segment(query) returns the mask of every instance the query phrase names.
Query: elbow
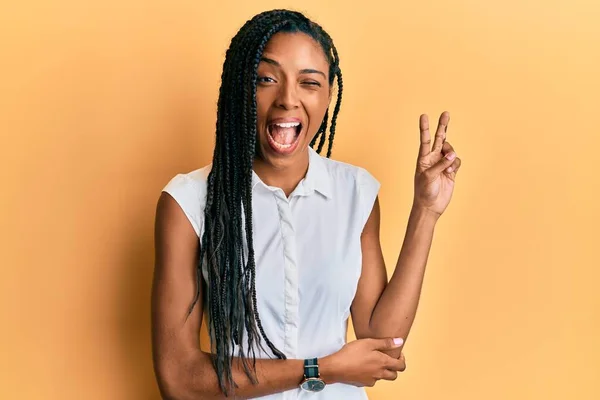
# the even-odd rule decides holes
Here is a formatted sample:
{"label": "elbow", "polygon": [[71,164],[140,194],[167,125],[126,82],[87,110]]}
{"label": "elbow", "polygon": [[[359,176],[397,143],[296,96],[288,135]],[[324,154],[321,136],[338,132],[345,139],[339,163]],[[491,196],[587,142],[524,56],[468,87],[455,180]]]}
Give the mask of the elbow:
{"label": "elbow", "polygon": [[155,367],[155,373],[159,390],[163,400],[179,400],[198,399],[198,395],[194,396],[191,393],[191,387],[188,383],[186,378],[187,374],[183,370],[182,366],[175,363],[164,363]]}
{"label": "elbow", "polygon": [[210,360],[202,358],[187,362],[182,360],[159,363],[155,368],[155,372],[160,393],[163,400],[191,400],[214,399],[220,399],[219,393],[215,393],[209,388],[210,384],[205,381],[209,377],[204,373],[197,373],[212,367]]}
{"label": "elbow", "polygon": [[161,399],[166,400],[184,400],[187,398],[185,384],[180,378],[175,370],[176,368],[172,365],[168,366],[160,366],[156,368],[155,373],[159,390],[161,395]]}
{"label": "elbow", "polygon": [[368,338],[376,338],[370,330],[362,329],[355,329],[355,336],[357,340]]}
{"label": "elbow", "polygon": [[382,332],[369,321],[364,323],[354,323],[354,331],[356,339],[375,338],[382,338],[387,336],[383,335],[382,337]]}

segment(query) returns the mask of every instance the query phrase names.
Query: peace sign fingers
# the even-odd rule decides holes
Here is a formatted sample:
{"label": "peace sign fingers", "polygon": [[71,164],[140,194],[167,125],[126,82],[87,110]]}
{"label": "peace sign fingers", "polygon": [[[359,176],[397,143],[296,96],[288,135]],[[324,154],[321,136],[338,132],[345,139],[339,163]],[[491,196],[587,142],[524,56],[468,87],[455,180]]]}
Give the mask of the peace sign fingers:
{"label": "peace sign fingers", "polygon": [[422,157],[427,155],[431,152],[441,152],[446,136],[446,130],[450,119],[449,112],[445,111],[441,115],[439,119],[434,142],[432,150],[431,145],[431,139],[429,129],[428,115],[424,114],[420,116],[419,124],[420,130],[420,147],[419,156]]}

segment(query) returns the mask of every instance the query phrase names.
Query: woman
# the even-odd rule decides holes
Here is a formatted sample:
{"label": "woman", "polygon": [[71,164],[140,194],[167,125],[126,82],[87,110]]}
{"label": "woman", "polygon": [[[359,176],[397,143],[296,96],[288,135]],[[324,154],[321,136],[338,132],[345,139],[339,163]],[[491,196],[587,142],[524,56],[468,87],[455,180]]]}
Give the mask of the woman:
{"label": "woman", "polygon": [[[256,15],[238,31],[226,54],[218,103],[215,150],[211,165],[175,177],[165,186],[158,202],[156,220],[156,263],[152,297],[154,367],[161,392],[168,399],[203,399],[235,394],[235,398],[306,399],[367,399],[363,386],[371,386],[379,379],[393,380],[406,368],[401,349],[415,316],[420,290],[435,224],[449,203],[460,161],[445,138],[449,115],[441,115],[432,150],[427,116],[420,116],[421,142],[415,178],[415,196],[405,239],[395,271],[389,283],[379,242],[378,180],[362,168],[330,159],[343,88],[339,57],[331,39],[322,28],[298,12],[275,10]],[[211,340],[211,354],[200,351],[199,328],[206,312]],[[357,341],[345,344],[347,321],[351,314]],[[338,92],[332,113],[329,107],[336,81]],[[328,139],[327,158],[319,155]]]}

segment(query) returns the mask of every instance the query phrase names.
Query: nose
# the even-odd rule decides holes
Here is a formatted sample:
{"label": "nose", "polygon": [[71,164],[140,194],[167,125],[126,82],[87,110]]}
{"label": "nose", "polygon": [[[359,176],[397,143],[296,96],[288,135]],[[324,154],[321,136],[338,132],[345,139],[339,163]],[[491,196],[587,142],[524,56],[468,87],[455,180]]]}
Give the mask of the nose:
{"label": "nose", "polygon": [[285,84],[281,85],[278,94],[276,101],[276,106],[288,110],[298,108],[300,104],[297,91],[294,82],[287,81]]}

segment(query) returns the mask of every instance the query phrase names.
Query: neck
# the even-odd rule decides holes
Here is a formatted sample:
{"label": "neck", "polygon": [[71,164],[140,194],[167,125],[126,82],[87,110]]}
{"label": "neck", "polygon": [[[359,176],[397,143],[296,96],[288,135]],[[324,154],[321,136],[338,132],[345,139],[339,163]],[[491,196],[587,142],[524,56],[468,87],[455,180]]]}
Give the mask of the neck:
{"label": "neck", "polygon": [[309,160],[308,149],[298,155],[292,160],[285,160],[289,162],[279,164],[267,163],[262,157],[256,157],[253,163],[253,169],[258,176],[265,184],[269,186],[281,188],[288,198],[299,183],[305,176],[308,170]]}

